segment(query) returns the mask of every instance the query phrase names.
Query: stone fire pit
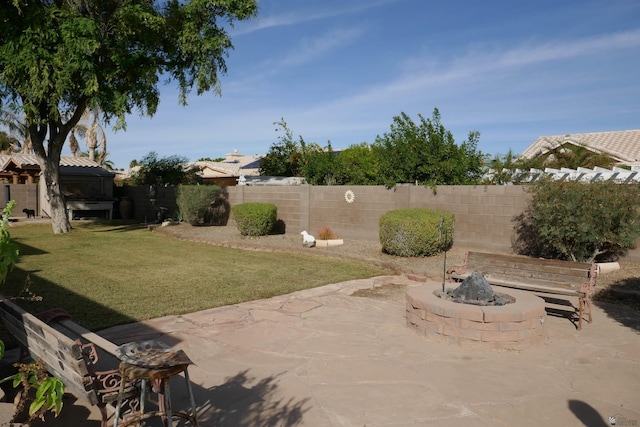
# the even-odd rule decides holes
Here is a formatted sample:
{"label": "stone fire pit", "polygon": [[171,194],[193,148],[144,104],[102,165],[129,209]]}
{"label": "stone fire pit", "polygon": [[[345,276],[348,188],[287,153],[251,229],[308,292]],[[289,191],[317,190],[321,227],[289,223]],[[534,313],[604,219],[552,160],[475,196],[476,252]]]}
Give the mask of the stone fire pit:
{"label": "stone fire pit", "polygon": [[547,332],[544,326],[546,315],[544,300],[528,292],[509,289],[509,295],[515,301],[502,305],[484,305],[454,302],[451,298],[441,298],[442,290],[442,283],[430,283],[425,285],[409,288],[406,293],[406,324],[423,336],[440,341],[461,345],[473,345],[486,348],[507,349],[520,349],[543,343],[547,340]]}

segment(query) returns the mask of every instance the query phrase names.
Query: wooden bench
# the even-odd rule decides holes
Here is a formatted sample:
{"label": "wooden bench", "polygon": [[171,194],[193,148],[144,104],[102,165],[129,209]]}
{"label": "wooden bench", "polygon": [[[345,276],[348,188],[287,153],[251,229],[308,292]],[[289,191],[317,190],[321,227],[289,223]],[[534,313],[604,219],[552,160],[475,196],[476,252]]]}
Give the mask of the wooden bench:
{"label": "wooden bench", "polygon": [[537,292],[543,294],[551,294],[577,297],[579,302],[578,311],[578,330],[582,329],[582,320],[584,315],[588,315],[588,322],[592,323],[591,308],[591,299],[596,284],[597,268],[596,263],[585,263],[543,259],[519,256],[468,251],[465,256],[464,264],[460,266],[454,266],[447,269],[448,277],[453,280],[462,280],[474,272],[482,274],[489,284],[499,286]]}
{"label": "wooden bench", "polygon": [[[115,405],[122,377],[117,369],[119,362],[115,355],[116,345],[92,332],[71,321],[63,310],[54,310],[44,313],[38,317],[27,312],[6,299],[0,302],[0,312],[6,329],[20,344],[23,352],[27,352],[33,360],[41,360],[50,374],[62,380],[66,390],[98,407],[102,416],[101,427],[107,427],[108,423],[107,405]],[[127,408],[132,411],[138,406],[139,391],[132,381],[126,385]]]}

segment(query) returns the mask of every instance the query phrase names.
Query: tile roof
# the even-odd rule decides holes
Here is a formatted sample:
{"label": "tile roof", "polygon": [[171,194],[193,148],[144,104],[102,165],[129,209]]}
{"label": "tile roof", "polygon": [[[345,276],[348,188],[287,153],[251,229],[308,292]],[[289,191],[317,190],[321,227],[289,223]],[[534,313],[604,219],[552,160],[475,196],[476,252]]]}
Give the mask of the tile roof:
{"label": "tile roof", "polygon": [[543,154],[551,149],[567,143],[577,145],[584,146],[597,152],[609,155],[619,162],[624,163],[631,163],[640,162],[640,130],[628,130],[626,131],[619,131],[563,135],[553,136],[541,136],[528,148],[521,155],[521,157],[531,159]]}
{"label": "tile roof", "polygon": [[[205,161],[201,161],[190,163],[195,166],[196,166],[203,172],[205,176],[221,176],[238,177],[241,173],[245,175],[259,175],[259,165],[254,167],[262,156],[238,156],[232,160],[227,160],[219,162]],[[205,172],[208,168],[209,173]]]}
{"label": "tile roof", "polygon": [[[0,169],[4,170],[9,161],[13,161],[18,166],[22,168],[30,166],[38,166],[36,156],[31,154],[15,154],[11,155],[0,155]],[[60,162],[60,166],[67,167],[101,168],[103,168],[96,162],[91,160],[87,157],[66,156],[62,156]]]}

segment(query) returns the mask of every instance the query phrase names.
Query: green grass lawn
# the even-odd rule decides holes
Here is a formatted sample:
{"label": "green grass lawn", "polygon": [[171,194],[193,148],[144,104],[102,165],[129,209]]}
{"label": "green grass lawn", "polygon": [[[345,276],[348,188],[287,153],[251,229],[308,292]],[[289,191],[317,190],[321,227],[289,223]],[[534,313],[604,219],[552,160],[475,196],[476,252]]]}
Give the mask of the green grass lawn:
{"label": "green grass lawn", "polygon": [[390,273],[376,266],[352,260],[336,259],[299,253],[247,251],[182,241],[136,226],[99,223],[77,223],[70,234],[53,235],[50,225],[20,225],[9,229],[13,240],[21,246],[19,262],[1,290],[4,294],[17,295],[30,276],[30,291],[44,298],[41,302],[18,301],[19,305],[34,313],[57,307],[65,308],[76,322],[94,331],[115,325],[172,314],[181,314],[209,308],[279,295],[336,282]]}

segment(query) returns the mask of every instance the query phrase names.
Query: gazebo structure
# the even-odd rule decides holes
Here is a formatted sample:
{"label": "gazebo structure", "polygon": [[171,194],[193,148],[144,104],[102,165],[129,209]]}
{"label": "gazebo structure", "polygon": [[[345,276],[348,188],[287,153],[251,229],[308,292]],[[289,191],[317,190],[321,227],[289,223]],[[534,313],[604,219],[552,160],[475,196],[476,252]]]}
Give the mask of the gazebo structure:
{"label": "gazebo structure", "polygon": [[[114,200],[113,195],[113,189],[114,173],[107,170],[94,161],[84,157],[73,157],[67,156],[60,159],[60,184],[67,203],[68,213],[70,220],[82,217],[102,217],[108,219],[112,218]],[[37,184],[38,191],[36,196],[38,216],[50,216],[50,209],[49,204],[45,197],[46,191],[44,179],[40,179],[40,168],[34,155],[26,154],[16,154],[0,156],[0,178],[7,184],[19,185],[24,184]]]}

